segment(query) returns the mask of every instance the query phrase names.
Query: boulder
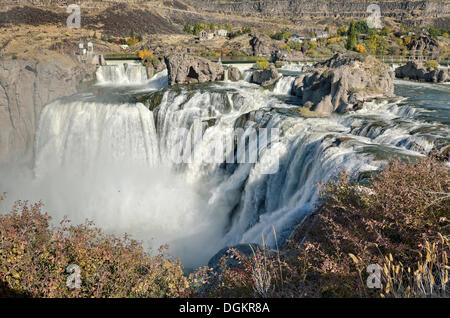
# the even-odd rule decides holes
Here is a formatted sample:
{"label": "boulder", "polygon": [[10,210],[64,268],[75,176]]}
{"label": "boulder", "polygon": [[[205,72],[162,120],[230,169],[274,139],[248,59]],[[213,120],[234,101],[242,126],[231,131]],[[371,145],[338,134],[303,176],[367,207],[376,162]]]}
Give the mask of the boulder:
{"label": "boulder", "polygon": [[282,77],[282,75],[277,71],[276,67],[272,64],[266,69],[253,72],[251,79],[251,82],[254,83],[258,84],[264,87],[266,87],[274,84],[278,79]]}
{"label": "boulder", "polygon": [[327,114],[332,112],[341,113],[352,110],[366,100],[369,100],[376,97],[394,97],[394,73],[390,71],[389,67],[374,57],[350,53],[344,54],[338,53],[330,59],[324,62],[315,64],[308,72],[301,75],[294,81],[292,94],[298,96],[304,105],[310,105],[309,110]]}
{"label": "boulder", "polygon": [[238,81],[242,79],[242,75],[239,69],[235,67],[231,66],[229,67],[228,67],[226,71],[228,72],[228,79],[231,81]]}
{"label": "boulder", "polygon": [[224,69],[222,65],[217,63],[212,62],[204,58],[191,56],[185,53],[176,53],[170,56],[165,56],[165,62],[168,72],[169,85],[172,85],[182,83],[198,82],[200,83],[212,81],[222,80],[224,76]]}
{"label": "boulder", "polygon": [[439,82],[444,82],[449,80],[449,69],[441,69],[427,68],[421,63],[417,61],[409,61],[406,65],[398,67],[395,71],[396,77],[401,79],[406,78],[414,80],[418,80],[422,81],[438,83]]}

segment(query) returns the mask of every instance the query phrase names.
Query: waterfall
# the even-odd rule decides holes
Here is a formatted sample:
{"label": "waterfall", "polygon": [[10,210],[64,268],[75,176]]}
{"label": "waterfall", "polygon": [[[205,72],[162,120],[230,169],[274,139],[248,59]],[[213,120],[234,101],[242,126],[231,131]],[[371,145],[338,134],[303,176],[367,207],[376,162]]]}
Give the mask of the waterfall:
{"label": "waterfall", "polygon": [[273,90],[274,94],[283,95],[290,95],[295,78],[294,76],[284,76],[278,80]]}
{"label": "waterfall", "polygon": [[153,166],[158,163],[158,153],[153,115],[143,104],[123,104],[117,105],[77,101],[65,104],[57,101],[46,106],[42,113],[36,138],[35,145],[36,150],[35,167],[36,174],[41,174],[50,166],[73,167],[74,165],[86,168],[99,161],[103,164],[127,161]]}
{"label": "waterfall", "polygon": [[136,85],[145,84],[148,79],[145,67],[141,64],[124,64],[109,65],[99,66],[96,72],[97,84],[106,85],[104,84],[113,85]]}
{"label": "waterfall", "polygon": [[[139,102],[132,98],[124,103],[122,94],[116,102],[91,96],[87,99],[82,95],[55,101],[45,107],[41,115],[35,142],[33,178],[10,183],[0,180],[0,184],[13,203],[16,193],[29,199],[43,200],[51,216],[61,217],[66,214],[75,224],[90,219],[106,231],[117,234],[128,233],[153,249],[169,243],[171,253],[180,257],[187,268],[205,264],[220,248],[240,243],[263,242],[275,248],[274,228],[280,243],[288,237],[293,229],[317,204],[319,184],[336,177],[343,168],[355,179],[361,171],[378,170],[390,155],[420,156],[431,150],[434,141],[448,138],[449,129],[443,122],[429,121],[429,111],[407,105],[405,99],[367,103],[358,111],[327,118],[302,118],[295,107],[285,104],[283,95],[288,94],[294,77],[286,76],[277,83],[273,93],[243,82],[225,82],[196,85],[183,85],[149,93],[147,101]],[[121,78],[138,78],[118,68],[106,66],[98,70],[98,76],[121,83]],[[233,147],[256,154],[256,162],[238,162],[238,150],[226,148],[231,137]],[[167,84],[167,73],[162,72],[151,80],[156,90]],[[271,133],[266,144],[261,133],[264,129],[278,132],[277,139]],[[212,160],[217,154],[233,159],[226,163]],[[256,144],[246,140],[253,133],[259,133]],[[18,180],[17,174],[11,172],[11,180]],[[188,159],[180,162],[174,161],[174,157]],[[18,189],[7,188],[15,183]],[[5,172],[3,180],[10,180]]]}

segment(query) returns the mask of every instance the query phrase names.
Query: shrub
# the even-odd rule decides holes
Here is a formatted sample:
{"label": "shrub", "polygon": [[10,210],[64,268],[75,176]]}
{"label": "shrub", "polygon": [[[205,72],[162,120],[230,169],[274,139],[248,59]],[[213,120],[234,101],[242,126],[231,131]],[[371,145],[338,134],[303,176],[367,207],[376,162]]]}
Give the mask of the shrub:
{"label": "shrub", "polygon": [[348,31],[347,28],[343,27],[339,27],[337,30],[337,34],[340,36],[344,36],[347,35]]}
{"label": "shrub", "polygon": [[[121,239],[103,233],[91,223],[75,226],[65,220],[55,229],[49,226],[50,217],[41,211],[42,203],[30,205],[26,202],[17,202],[10,214],[0,216],[0,296],[61,297],[171,297],[188,296],[191,292],[189,279],[185,277],[180,264],[166,255],[162,247],[156,256],[152,256],[144,251],[140,243],[125,236]],[[70,263],[80,266],[81,285],[79,289],[69,289],[66,285],[67,276],[66,269]]]}
{"label": "shrub", "polygon": [[327,39],[327,43],[328,45],[336,43],[339,43],[340,41],[340,37],[334,37]]}
{"label": "shrub", "polygon": [[386,26],[384,26],[380,32],[380,35],[384,36],[388,36],[391,32],[392,31],[390,27]]}
{"label": "shrub", "polygon": [[286,29],[282,30],[284,31],[278,32],[270,36],[272,39],[279,40],[287,39],[293,34]]}
{"label": "shrub", "polygon": [[186,24],[185,24],[183,28],[184,32],[190,34],[194,33],[193,32],[190,25]]}
{"label": "shrub", "polygon": [[318,45],[317,46],[317,42],[312,41],[308,41],[307,44],[309,48],[314,50],[315,49],[316,49]]}
{"label": "shrub", "polygon": [[290,50],[294,50],[297,51],[301,50],[302,44],[300,42],[290,41],[286,44],[289,46]]}
{"label": "shrub", "polygon": [[360,53],[365,53],[366,51],[366,49],[364,45],[358,44],[355,47],[355,51],[356,51]]}
{"label": "shrub", "polygon": [[429,60],[425,62],[425,66],[428,68],[432,68],[434,69],[438,68],[439,64],[436,60]]}
{"label": "shrub", "polygon": [[256,69],[263,70],[268,68],[270,64],[265,58],[263,58],[261,59],[257,61],[256,60],[255,67]]}
{"label": "shrub", "polygon": [[371,35],[366,39],[365,44],[365,45],[370,52],[376,53],[380,53],[384,54],[388,53],[391,47],[390,46],[387,40],[381,36],[377,35]]}

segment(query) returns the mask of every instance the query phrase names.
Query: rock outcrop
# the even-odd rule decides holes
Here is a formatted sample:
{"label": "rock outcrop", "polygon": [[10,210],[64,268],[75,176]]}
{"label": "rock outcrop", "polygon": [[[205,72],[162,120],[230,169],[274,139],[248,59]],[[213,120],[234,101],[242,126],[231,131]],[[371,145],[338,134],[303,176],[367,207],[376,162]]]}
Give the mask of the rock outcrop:
{"label": "rock outcrop", "polygon": [[281,50],[277,50],[273,51],[271,56],[273,61],[287,61],[287,62],[304,60],[305,58],[304,54],[300,51],[289,51],[285,49]]}
{"label": "rock outcrop", "polygon": [[251,78],[251,82],[262,86],[265,87],[273,85],[276,81],[282,77],[282,76],[277,70],[276,68],[272,63],[267,69],[254,71]]}
{"label": "rock outcrop", "polygon": [[7,60],[0,62],[0,163],[9,160],[12,155],[21,155],[32,148],[35,134],[43,107],[50,102],[60,97],[72,95],[83,81],[92,80],[95,70],[95,66],[91,64],[86,64],[81,67],[77,66],[70,62],[57,61],[47,62],[41,61]]}
{"label": "rock outcrop", "polygon": [[224,76],[224,69],[222,65],[217,63],[212,62],[204,58],[191,56],[185,53],[177,53],[170,56],[165,56],[165,61],[168,71],[169,86],[170,85],[185,83],[199,82],[200,83],[212,81],[222,80]]}
{"label": "rock outcrop", "polygon": [[333,112],[342,113],[353,109],[366,100],[377,97],[387,97],[394,96],[394,73],[390,71],[389,67],[372,56],[366,56],[354,54],[337,54],[325,62],[316,64],[309,72],[303,74],[294,81],[292,93],[298,97],[304,105],[309,107],[309,110],[321,113],[329,113]]}
{"label": "rock outcrop", "polygon": [[273,52],[277,51],[280,49],[269,36],[262,34],[253,34],[251,40],[250,39],[250,44],[252,48],[252,52],[253,56],[272,56]]}
{"label": "rock outcrop", "polygon": [[427,55],[429,54],[434,59],[438,58],[440,54],[440,46],[438,41],[432,37],[431,36],[422,34],[417,38],[413,38],[407,48],[417,55],[422,55],[426,54]]}
{"label": "rock outcrop", "polygon": [[406,65],[398,67],[395,71],[396,78],[406,79],[417,80],[436,83],[440,82],[444,82],[450,80],[450,75],[448,69],[441,69],[429,68],[425,67],[422,63],[415,61],[409,61]]}

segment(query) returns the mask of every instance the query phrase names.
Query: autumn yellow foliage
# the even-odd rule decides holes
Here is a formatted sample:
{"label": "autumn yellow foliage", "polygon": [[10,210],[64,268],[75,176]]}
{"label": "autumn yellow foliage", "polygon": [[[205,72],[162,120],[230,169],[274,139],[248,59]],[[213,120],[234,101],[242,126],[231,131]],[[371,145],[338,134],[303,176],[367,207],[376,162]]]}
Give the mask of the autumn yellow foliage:
{"label": "autumn yellow foliage", "polygon": [[144,50],[139,50],[138,55],[141,60],[143,60],[148,57],[150,57],[150,59],[153,59],[154,58],[153,51],[151,50],[147,50],[145,47]]}
{"label": "autumn yellow foliage", "polygon": [[366,47],[364,45],[358,44],[355,46],[355,50],[360,53],[365,53],[366,51]]}

